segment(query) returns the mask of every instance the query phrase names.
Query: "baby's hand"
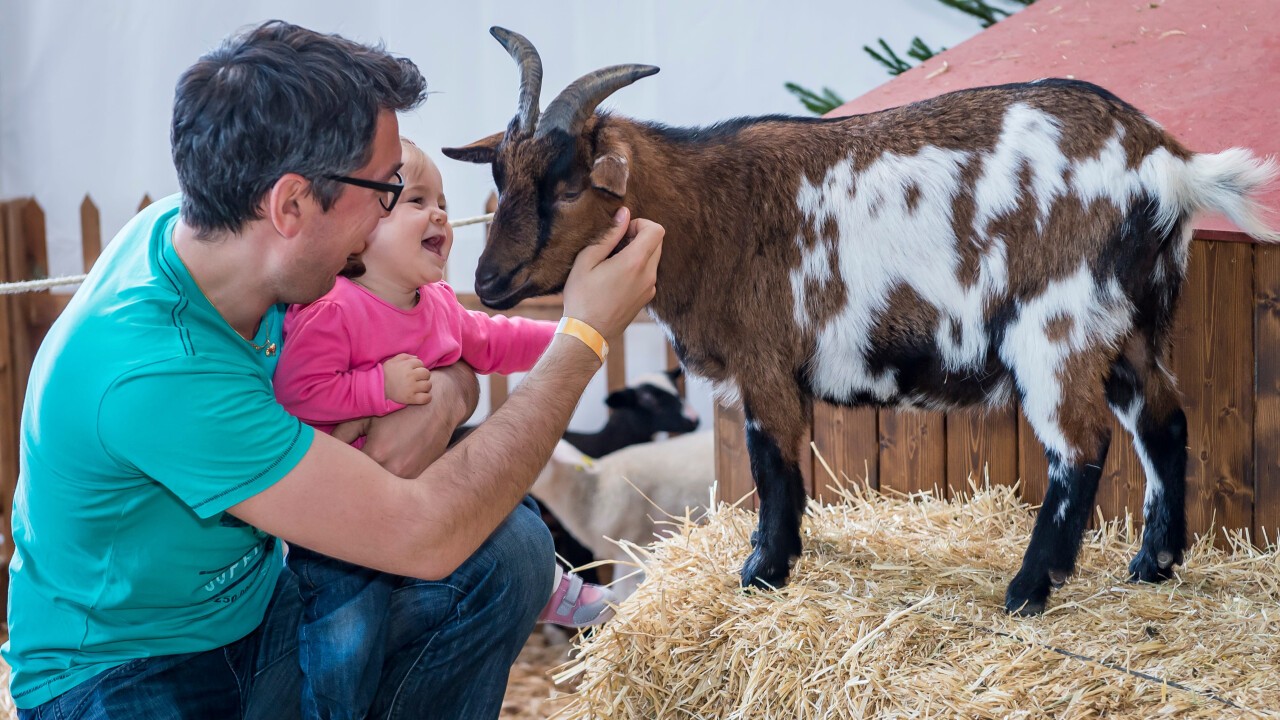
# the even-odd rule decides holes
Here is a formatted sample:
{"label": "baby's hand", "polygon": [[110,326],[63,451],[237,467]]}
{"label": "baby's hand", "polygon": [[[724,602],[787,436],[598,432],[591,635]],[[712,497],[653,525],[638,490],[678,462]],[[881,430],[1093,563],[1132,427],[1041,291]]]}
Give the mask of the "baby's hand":
{"label": "baby's hand", "polygon": [[403,353],[389,359],[383,363],[384,382],[386,397],[391,400],[406,405],[423,405],[429,403],[431,398],[430,393],[431,389],[430,370],[426,368],[420,359],[413,355]]}

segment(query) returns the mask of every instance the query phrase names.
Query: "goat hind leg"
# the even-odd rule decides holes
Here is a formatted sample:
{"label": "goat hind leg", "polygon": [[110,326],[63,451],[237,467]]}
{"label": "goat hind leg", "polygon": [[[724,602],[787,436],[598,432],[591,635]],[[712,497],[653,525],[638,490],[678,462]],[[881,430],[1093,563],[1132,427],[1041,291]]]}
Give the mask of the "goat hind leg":
{"label": "goat hind leg", "polygon": [[1144,363],[1140,369],[1123,357],[1115,364],[1107,386],[1108,401],[1114,414],[1131,434],[1146,477],[1146,487],[1143,509],[1144,523],[1142,547],[1129,565],[1130,581],[1159,582],[1172,578],[1174,565],[1182,564],[1187,543],[1185,504],[1185,484],[1187,460],[1187,421],[1171,378],[1153,362]]}

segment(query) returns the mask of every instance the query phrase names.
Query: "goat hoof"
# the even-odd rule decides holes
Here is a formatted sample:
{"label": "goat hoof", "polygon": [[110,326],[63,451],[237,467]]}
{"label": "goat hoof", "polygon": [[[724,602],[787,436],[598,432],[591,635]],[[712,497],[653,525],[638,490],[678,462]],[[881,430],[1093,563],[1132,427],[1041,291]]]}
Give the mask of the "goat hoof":
{"label": "goat hoof", "polygon": [[1015,577],[1007,589],[1005,603],[1006,612],[1012,615],[1026,617],[1038,615],[1044,612],[1050,592],[1050,582],[1049,575],[1041,572],[1033,573],[1022,570]]}
{"label": "goat hoof", "polygon": [[764,589],[784,587],[787,582],[790,571],[790,561],[784,556],[780,557],[770,557],[771,553],[764,552],[758,546],[748,558],[741,571],[741,587],[755,587]]}
{"label": "goat hoof", "polygon": [[[1160,583],[1173,577],[1173,565],[1176,558],[1172,552],[1162,551],[1153,556],[1149,549],[1143,548],[1134,558],[1129,565],[1130,582],[1139,582]],[[1168,559],[1167,564],[1161,561]]]}
{"label": "goat hoof", "polygon": [[1049,573],[1049,578],[1051,586],[1054,590],[1060,588],[1067,582],[1069,575],[1066,571],[1058,570],[1051,570]]}

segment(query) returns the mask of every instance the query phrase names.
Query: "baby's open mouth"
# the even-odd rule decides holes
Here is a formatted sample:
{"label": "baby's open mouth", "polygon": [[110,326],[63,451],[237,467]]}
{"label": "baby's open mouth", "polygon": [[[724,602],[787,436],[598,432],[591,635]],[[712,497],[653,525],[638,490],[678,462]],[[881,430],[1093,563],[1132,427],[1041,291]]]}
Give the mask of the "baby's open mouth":
{"label": "baby's open mouth", "polygon": [[434,235],[423,239],[422,244],[423,248],[437,255],[442,256],[442,250],[445,239],[445,235]]}

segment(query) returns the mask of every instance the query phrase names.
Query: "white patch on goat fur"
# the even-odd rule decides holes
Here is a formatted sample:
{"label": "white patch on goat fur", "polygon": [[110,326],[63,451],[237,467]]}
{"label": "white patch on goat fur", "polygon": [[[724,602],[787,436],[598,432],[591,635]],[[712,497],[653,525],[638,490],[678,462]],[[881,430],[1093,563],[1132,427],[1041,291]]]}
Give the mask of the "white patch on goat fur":
{"label": "white patch on goat fur", "polygon": [[[983,158],[981,175],[975,186],[975,211],[974,228],[982,236],[988,235],[988,227],[991,221],[1014,210],[1025,192],[1030,191],[1038,207],[1037,230],[1041,229],[1055,199],[1066,192],[1065,172],[1067,161],[1060,147],[1061,132],[1058,121],[1048,114],[1018,102],[1008,108],[1003,119],[1001,134],[994,150]],[[1031,188],[1022,185],[1021,175],[1024,166],[1031,171]]]}
{"label": "white patch on goat fur", "polygon": [[1117,209],[1125,210],[1141,185],[1136,173],[1128,169],[1126,153],[1122,143],[1125,133],[1123,127],[1117,125],[1114,133],[1107,141],[1096,156],[1078,161],[1073,165],[1071,176],[1072,190],[1086,207],[1097,199],[1108,199]]}
{"label": "white patch on goat fur", "polygon": [[1146,479],[1144,498],[1144,517],[1149,517],[1151,510],[1163,494],[1163,483],[1156,470],[1145,445],[1139,436],[1137,425],[1144,403],[1141,397],[1136,397],[1127,408],[1122,408],[1112,405],[1111,409],[1121,424],[1132,437],[1134,447],[1144,471]]}
{"label": "white patch on goat fur", "polygon": [[[1013,370],[1023,397],[1022,406],[1027,419],[1046,448],[1057,453],[1065,463],[1076,462],[1081,449],[1070,446],[1059,424],[1059,406],[1063,402],[1060,372],[1067,358],[1073,354],[1094,351],[1101,347],[1114,347],[1116,341],[1131,329],[1133,310],[1114,277],[1101,287],[1096,283],[1087,264],[1083,260],[1075,273],[1049,284],[1039,296],[1019,305],[1017,316],[1007,329],[999,355]],[[1070,330],[1065,338],[1051,341],[1046,330],[1050,322],[1059,318],[1071,319]]]}
{"label": "white patch on goat fur", "polygon": [[[811,364],[813,384],[818,395],[843,399],[862,392],[883,400],[893,397],[899,390],[894,372],[872,373],[866,362],[872,328],[888,305],[888,295],[896,287],[904,284],[941,313],[940,327],[948,329],[955,320],[961,329],[958,341],[939,329],[936,335],[944,364],[950,369],[979,369],[984,363],[988,347],[983,312],[987,298],[1007,292],[1004,242],[993,241],[980,262],[978,283],[964,287],[958,278],[961,259],[951,221],[955,197],[960,192],[961,172],[970,154],[928,146],[910,157],[886,153],[854,177],[851,158],[830,168],[820,184],[802,183],[796,203],[816,231],[832,218],[838,226],[839,278],[848,289],[845,304],[825,326],[816,329],[817,348]],[[797,321],[805,328],[813,324],[805,309],[805,279],[825,277],[826,243],[809,250],[796,238],[804,260],[791,276]],[[914,208],[908,208],[907,195],[913,186],[918,191]]]}

